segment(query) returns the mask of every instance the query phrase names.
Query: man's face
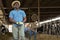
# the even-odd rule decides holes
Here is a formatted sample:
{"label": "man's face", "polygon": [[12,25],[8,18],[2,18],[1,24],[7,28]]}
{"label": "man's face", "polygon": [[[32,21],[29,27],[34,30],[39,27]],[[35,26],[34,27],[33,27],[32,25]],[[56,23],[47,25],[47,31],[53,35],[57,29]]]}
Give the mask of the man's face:
{"label": "man's face", "polygon": [[16,2],[14,5],[14,8],[19,8],[19,6],[20,8],[19,3]]}

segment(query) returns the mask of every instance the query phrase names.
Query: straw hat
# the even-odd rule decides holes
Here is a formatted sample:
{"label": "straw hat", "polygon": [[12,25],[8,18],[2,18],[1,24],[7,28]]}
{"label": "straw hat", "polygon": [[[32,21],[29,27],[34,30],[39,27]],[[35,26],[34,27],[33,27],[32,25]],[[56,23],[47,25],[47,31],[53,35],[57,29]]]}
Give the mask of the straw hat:
{"label": "straw hat", "polygon": [[18,3],[20,7],[21,4],[20,1],[13,1],[12,3],[12,7],[14,7],[14,4],[17,3]]}

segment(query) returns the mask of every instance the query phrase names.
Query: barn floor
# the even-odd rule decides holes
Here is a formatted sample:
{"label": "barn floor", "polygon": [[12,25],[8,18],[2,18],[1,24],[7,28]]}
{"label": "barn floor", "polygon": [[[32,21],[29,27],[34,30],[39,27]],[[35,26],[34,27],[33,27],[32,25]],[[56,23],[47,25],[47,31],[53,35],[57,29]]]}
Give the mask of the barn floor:
{"label": "barn floor", "polygon": [[[59,36],[53,35],[41,34],[38,33],[37,36],[37,40],[60,40],[60,36],[58,35]],[[11,33],[7,33],[7,34],[3,36],[4,35],[0,35],[0,40],[14,40],[12,38],[12,34]],[[33,35],[31,39],[32,40],[33,40]]]}

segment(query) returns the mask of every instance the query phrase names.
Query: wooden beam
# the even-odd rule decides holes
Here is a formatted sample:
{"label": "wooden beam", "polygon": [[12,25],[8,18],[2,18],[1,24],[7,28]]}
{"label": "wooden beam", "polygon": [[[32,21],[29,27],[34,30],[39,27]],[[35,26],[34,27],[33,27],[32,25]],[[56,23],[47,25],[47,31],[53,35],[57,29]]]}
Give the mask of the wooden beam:
{"label": "wooden beam", "polygon": [[38,22],[40,22],[40,0],[38,0]]}

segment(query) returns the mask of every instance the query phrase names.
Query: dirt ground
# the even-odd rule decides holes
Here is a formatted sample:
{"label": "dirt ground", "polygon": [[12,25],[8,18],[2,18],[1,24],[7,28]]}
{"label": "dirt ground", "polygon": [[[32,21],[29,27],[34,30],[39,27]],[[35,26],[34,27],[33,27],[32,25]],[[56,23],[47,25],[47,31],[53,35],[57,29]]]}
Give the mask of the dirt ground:
{"label": "dirt ground", "polygon": [[[38,33],[37,36],[37,40],[60,40],[60,35],[56,36],[57,35],[53,35],[43,34]],[[0,40],[13,40],[12,34],[10,33],[5,34],[7,35],[0,35]],[[32,36],[31,39],[31,40],[35,39],[33,37],[35,36]]]}

